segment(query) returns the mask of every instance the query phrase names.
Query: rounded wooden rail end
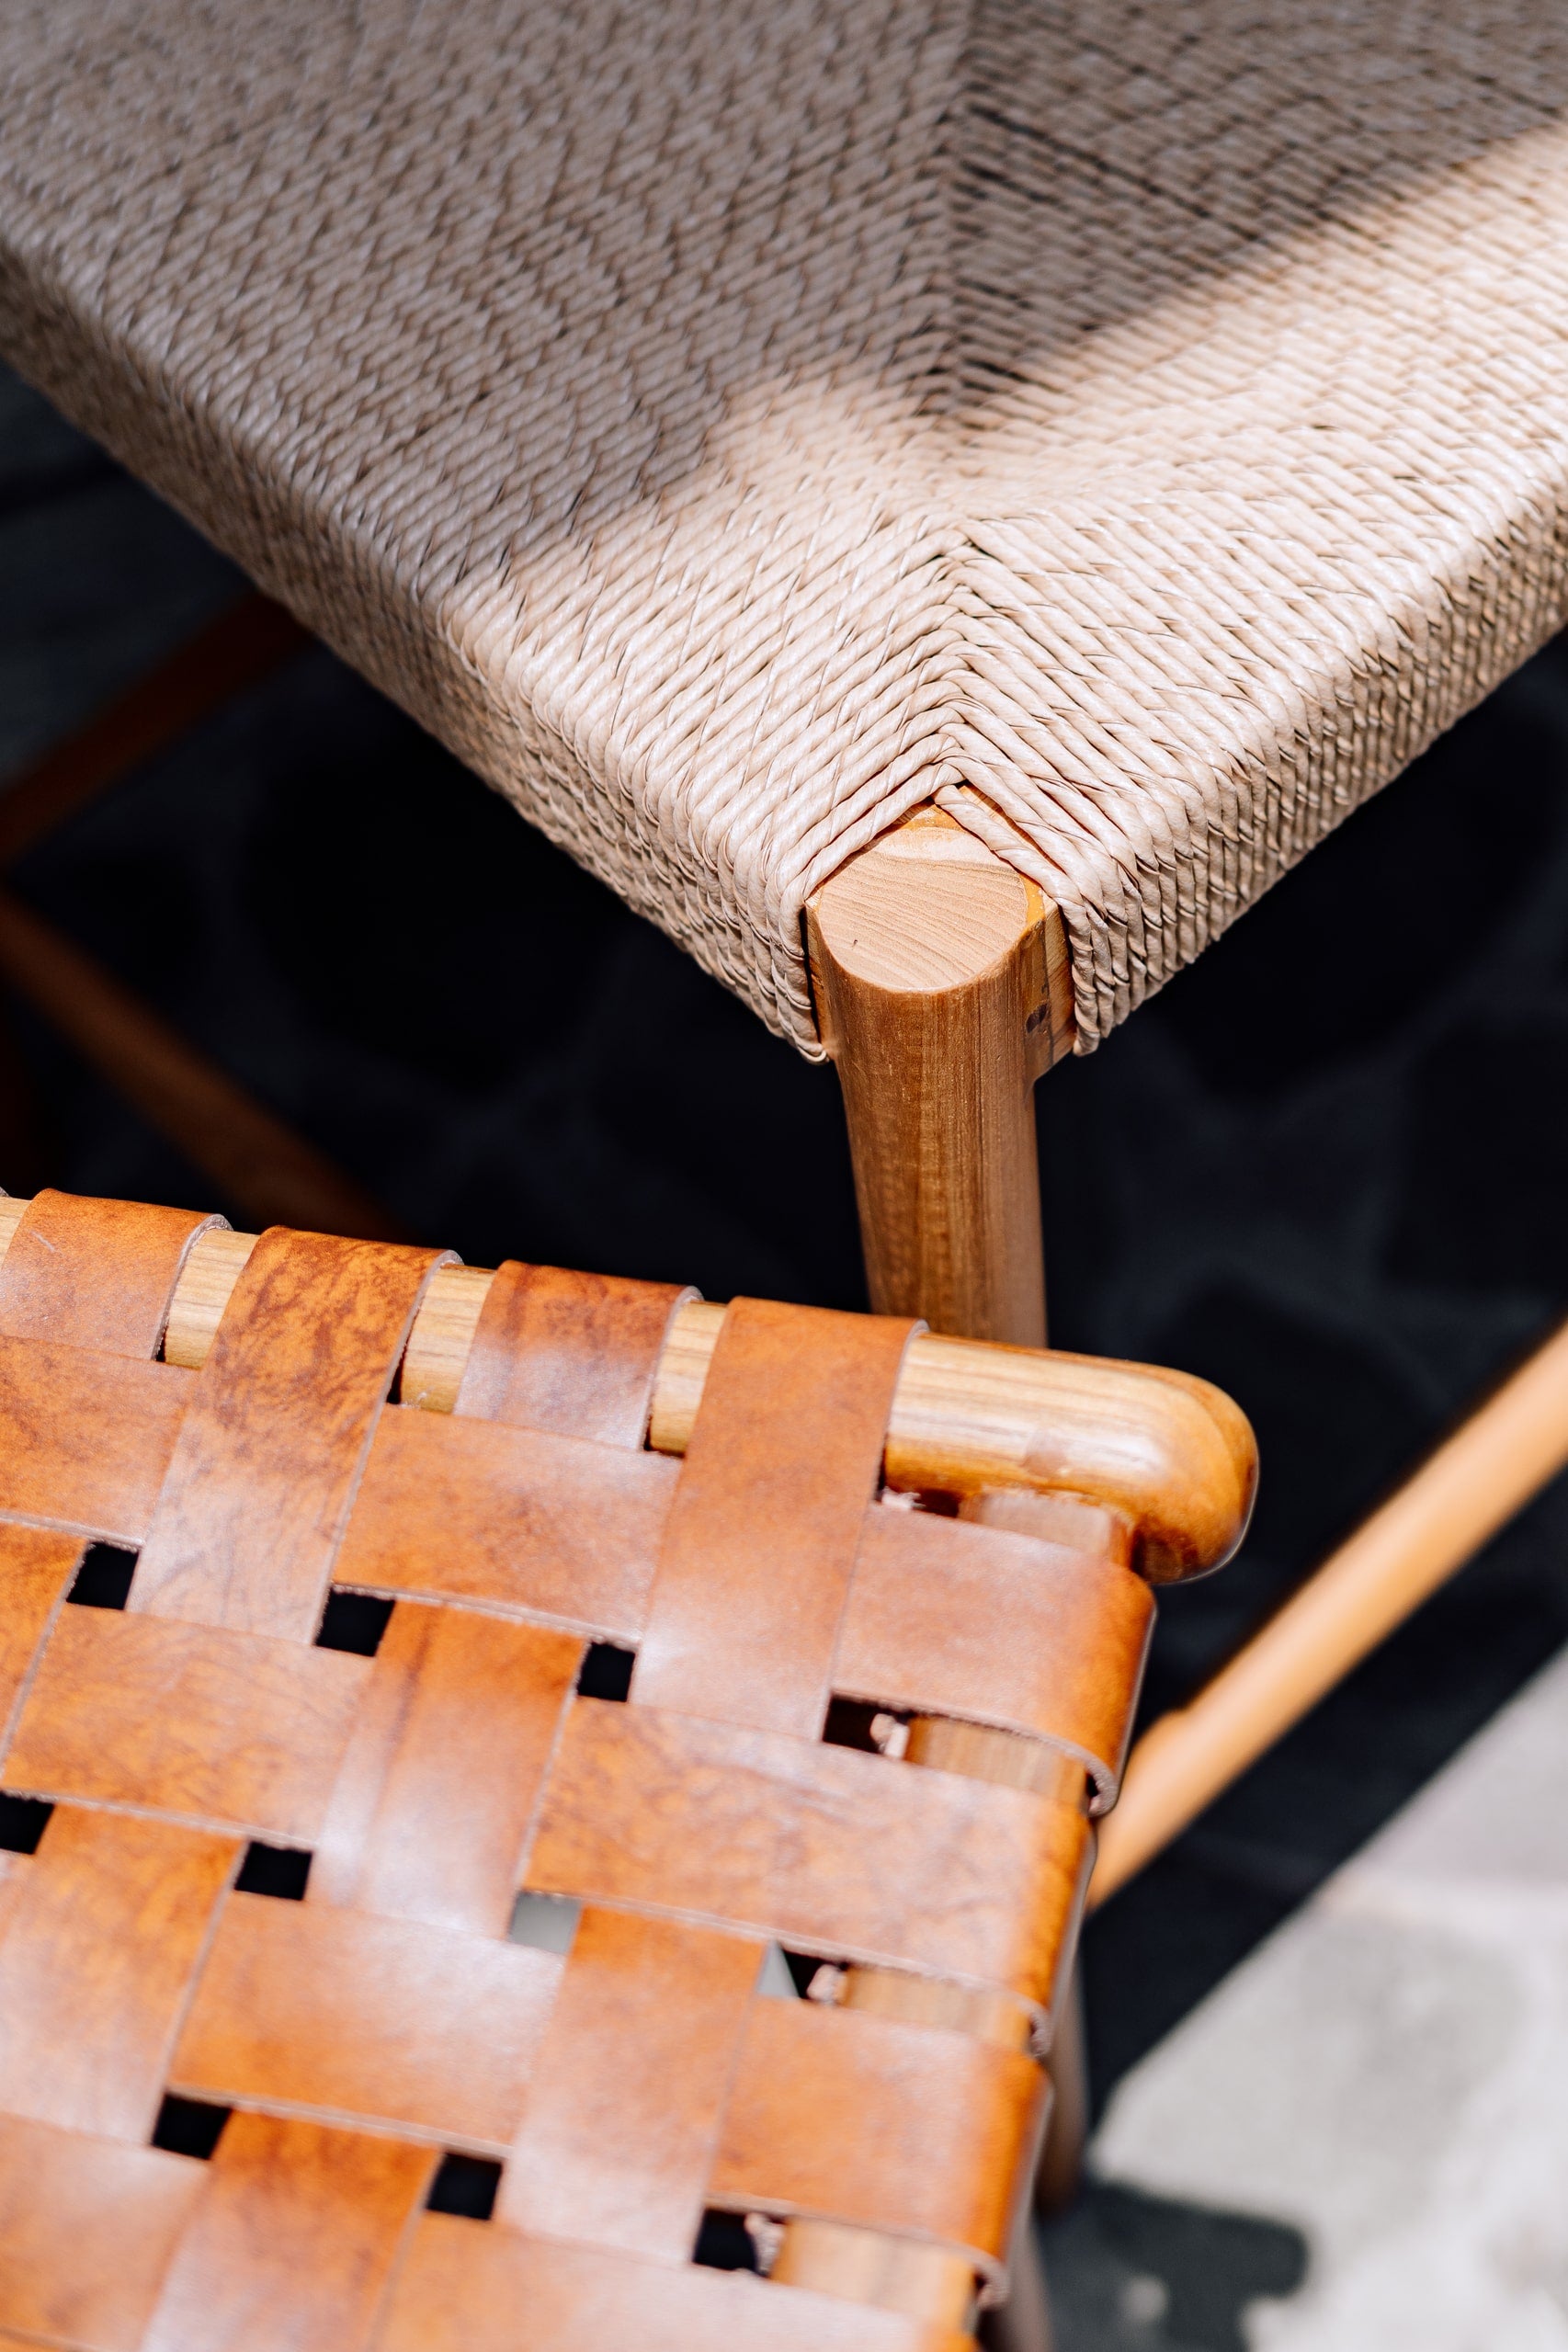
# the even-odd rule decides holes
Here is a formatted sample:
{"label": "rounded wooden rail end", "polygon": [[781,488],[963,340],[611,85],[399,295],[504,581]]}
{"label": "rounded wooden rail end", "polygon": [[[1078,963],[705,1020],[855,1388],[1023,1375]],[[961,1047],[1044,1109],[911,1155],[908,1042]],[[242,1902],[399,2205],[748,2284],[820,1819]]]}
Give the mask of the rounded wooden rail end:
{"label": "rounded wooden rail end", "polygon": [[[1244,1532],[1256,1484],[1256,1449],[1246,1418],[1222,1392],[1195,1377],[1142,1366],[922,1334],[910,1346],[896,1392],[885,1454],[885,1476],[895,1489],[970,1494],[1002,1486],[1076,1494],[1121,1514],[1134,1529],[1133,1562],[1155,1584],[1211,1571],[1232,1554]],[[404,1353],[402,1401],[428,1410],[451,1411],[492,1275],[484,1269],[448,1265],[433,1276]],[[165,1345],[166,1360],[195,1369],[204,1359],[256,1236],[219,1229],[198,1236],[177,1286]],[[659,1368],[649,1440],[659,1452],[684,1453],[725,1311],[722,1305],[694,1301],[677,1312]],[[0,1195],[0,1258],[28,1203]]]}

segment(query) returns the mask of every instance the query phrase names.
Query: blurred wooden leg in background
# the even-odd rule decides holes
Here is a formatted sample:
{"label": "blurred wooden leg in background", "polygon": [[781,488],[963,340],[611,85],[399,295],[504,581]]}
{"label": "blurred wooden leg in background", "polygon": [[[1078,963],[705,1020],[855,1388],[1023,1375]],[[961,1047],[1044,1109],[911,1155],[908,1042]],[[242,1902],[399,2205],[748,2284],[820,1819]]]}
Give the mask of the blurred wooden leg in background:
{"label": "blurred wooden leg in background", "polygon": [[377,1200],[166,1025],[110,973],[7,891],[0,888],[0,974],[217,1187],[223,1199],[260,1224],[281,1223],[366,1239],[409,1239]]}
{"label": "blurred wooden leg in background", "polygon": [[[91,956],[8,891],[0,890],[0,967],[14,989],[247,1218],[371,1239],[408,1238],[381,1203],[175,1031]],[[0,869],[246,688],[258,684],[313,642],[282,608],[252,593],[244,596],[78,732],[53,748],[0,796]],[[25,1066],[8,1036],[0,1033],[0,1184],[30,1193],[48,1178],[35,1119],[29,1121]]]}
{"label": "blurred wooden leg in background", "polygon": [[1007,2303],[986,2314],[982,2324],[981,2341],[985,2352],[1052,2352],[1054,2339],[1050,2311],[1047,2277],[1031,2214],[1027,2213],[1020,2226],[1011,2265],[1011,2290]]}
{"label": "blurred wooden leg in background", "polygon": [[1132,1751],[1120,1803],[1104,1824],[1089,1899],[1092,1906],[1108,1900],[1468,1560],[1568,1463],[1568,1325],[1554,1333],[1307,1582],[1190,1703],[1157,1721]]}
{"label": "blurred wooden leg in background", "polygon": [[314,642],[283,608],[255,593],[240,598],[75,733],[53,747],[0,794],[0,867],[8,867],[32,845],[248,687],[260,682]]}
{"label": "blurred wooden leg in background", "polygon": [[1036,2176],[1035,2200],[1039,2210],[1048,2216],[1063,2210],[1074,2201],[1082,2186],[1084,2159],[1087,2138],[1089,2100],[1085,2027],[1080,1971],[1076,1962],[1058,2009],[1052,2038],[1051,2068],[1055,2096]]}

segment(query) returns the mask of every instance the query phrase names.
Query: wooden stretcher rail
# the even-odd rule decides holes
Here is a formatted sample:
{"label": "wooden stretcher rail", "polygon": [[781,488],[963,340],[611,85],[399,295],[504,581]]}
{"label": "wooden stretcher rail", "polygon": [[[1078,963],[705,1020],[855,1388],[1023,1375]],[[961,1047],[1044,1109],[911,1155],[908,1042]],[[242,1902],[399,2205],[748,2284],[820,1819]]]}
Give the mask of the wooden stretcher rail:
{"label": "wooden stretcher rail", "polygon": [[1239,1653],[1186,1706],[1158,1720],[1132,1750],[1119,1805],[1104,1825],[1089,1901],[1097,1906],[1138,1871],[1568,1465],[1568,1324],[1558,1329],[1313,1574]]}
{"label": "wooden stretcher rail", "polygon": [[[912,1343],[897,1389],[886,1451],[886,1476],[895,1489],[976,1493],[991,1488],[1048,1489],[1086,1497],[1124,1516],[1135,1532],[1137,1564],[1152,1582],[1170,1582],[1216,1567],[1231,1555],[1244,1531],[1256,1484],[1256,1447],[1245,1417],[1221,1392],[1197,1378],[1108,1361],[926,1335]],[[491,1277],[486,1270],[453,1266],[436,1273],[411,1336],[402,1373],[404,1402],[450,1412]],[[195,1244],[176,1291],[165,1351],[168,1360],[194,1369],[201,1363],[256,1237],[212,1231]],[[679,1310],[660,1365],[650,1434],[655,1450],[684,1452],[724,1310],[700,1301]],[[27,1203],[0,1197],[0,1257]]]}

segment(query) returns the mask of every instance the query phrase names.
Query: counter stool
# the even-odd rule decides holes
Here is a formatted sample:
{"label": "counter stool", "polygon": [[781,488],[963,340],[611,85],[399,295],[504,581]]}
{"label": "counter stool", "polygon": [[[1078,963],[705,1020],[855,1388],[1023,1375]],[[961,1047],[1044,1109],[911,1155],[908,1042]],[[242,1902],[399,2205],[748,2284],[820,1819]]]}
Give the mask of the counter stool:
{"label": "counter stool", "polygon": [[1153,1606],[1151,1585],[1215,1564],[1240,1539],[1256,1474],[1247,1425],[1219,1392],[1178,1375],[937,1338],[919,1326],[513,1265],[477,1273],[440,1252],[274,1229],[255,1239],[188,1212],[47,1193],[0,1216],[0,2342],[115,2352],[959,2352],[1006,2268],[1048,2093],[1044,2065],[1100,1812],[1113,1802]]}

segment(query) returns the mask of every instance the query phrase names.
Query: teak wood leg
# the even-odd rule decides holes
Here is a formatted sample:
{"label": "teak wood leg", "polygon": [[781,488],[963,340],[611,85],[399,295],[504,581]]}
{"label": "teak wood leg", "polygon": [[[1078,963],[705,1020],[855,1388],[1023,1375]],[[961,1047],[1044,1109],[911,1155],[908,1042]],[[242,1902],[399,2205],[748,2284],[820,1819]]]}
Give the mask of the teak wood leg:
{"label": "teak wood leg", "polygon": [[1054,2339],[1044,2266],[1040,2243],[1031,2224],[1021,2226],[1010,2264],[1010,2290],[1007,2302],[985,2314],[980,2339],[983,2352],[1053,2352]]}
{"label": "teak wood leg", "polygon": [[1568,1463],[1568,1330],[1561,1326],[1308,1580],[1269,1621],[1189,1703],[1157,1721],[1138,1743],[1129,1762],[1121,1801],[1105,1824],[1089,1898],[1091,1907],[1109,1898],[1468,1560]]}
{"label": "teak wood leg", "polygon": [[1065,946],[1059,915],[1038,889],[940,811],[926,807],[849,862],[823,887],[808,908],[808,941],[822,1032],[843,1085],[871,1303],[876,1312],[922,1314],[936,1331],[1020,1345],[1044,1344],[1044,1282],[1032,1093],[1034,1081],[1066,1048],[1072,1032]]}
{"label": "teak wood leg", "polygon": [[1035,2180],[1035,2201],[1042,2214],[1056,2214],[1071,2205],[1080,2191],[1088,2130],[1089,2094],[1085,2027],[1080,1970],[1075,1963],[1058,2008],[1052,2038],[1051,2062],[1054,2098]]}

